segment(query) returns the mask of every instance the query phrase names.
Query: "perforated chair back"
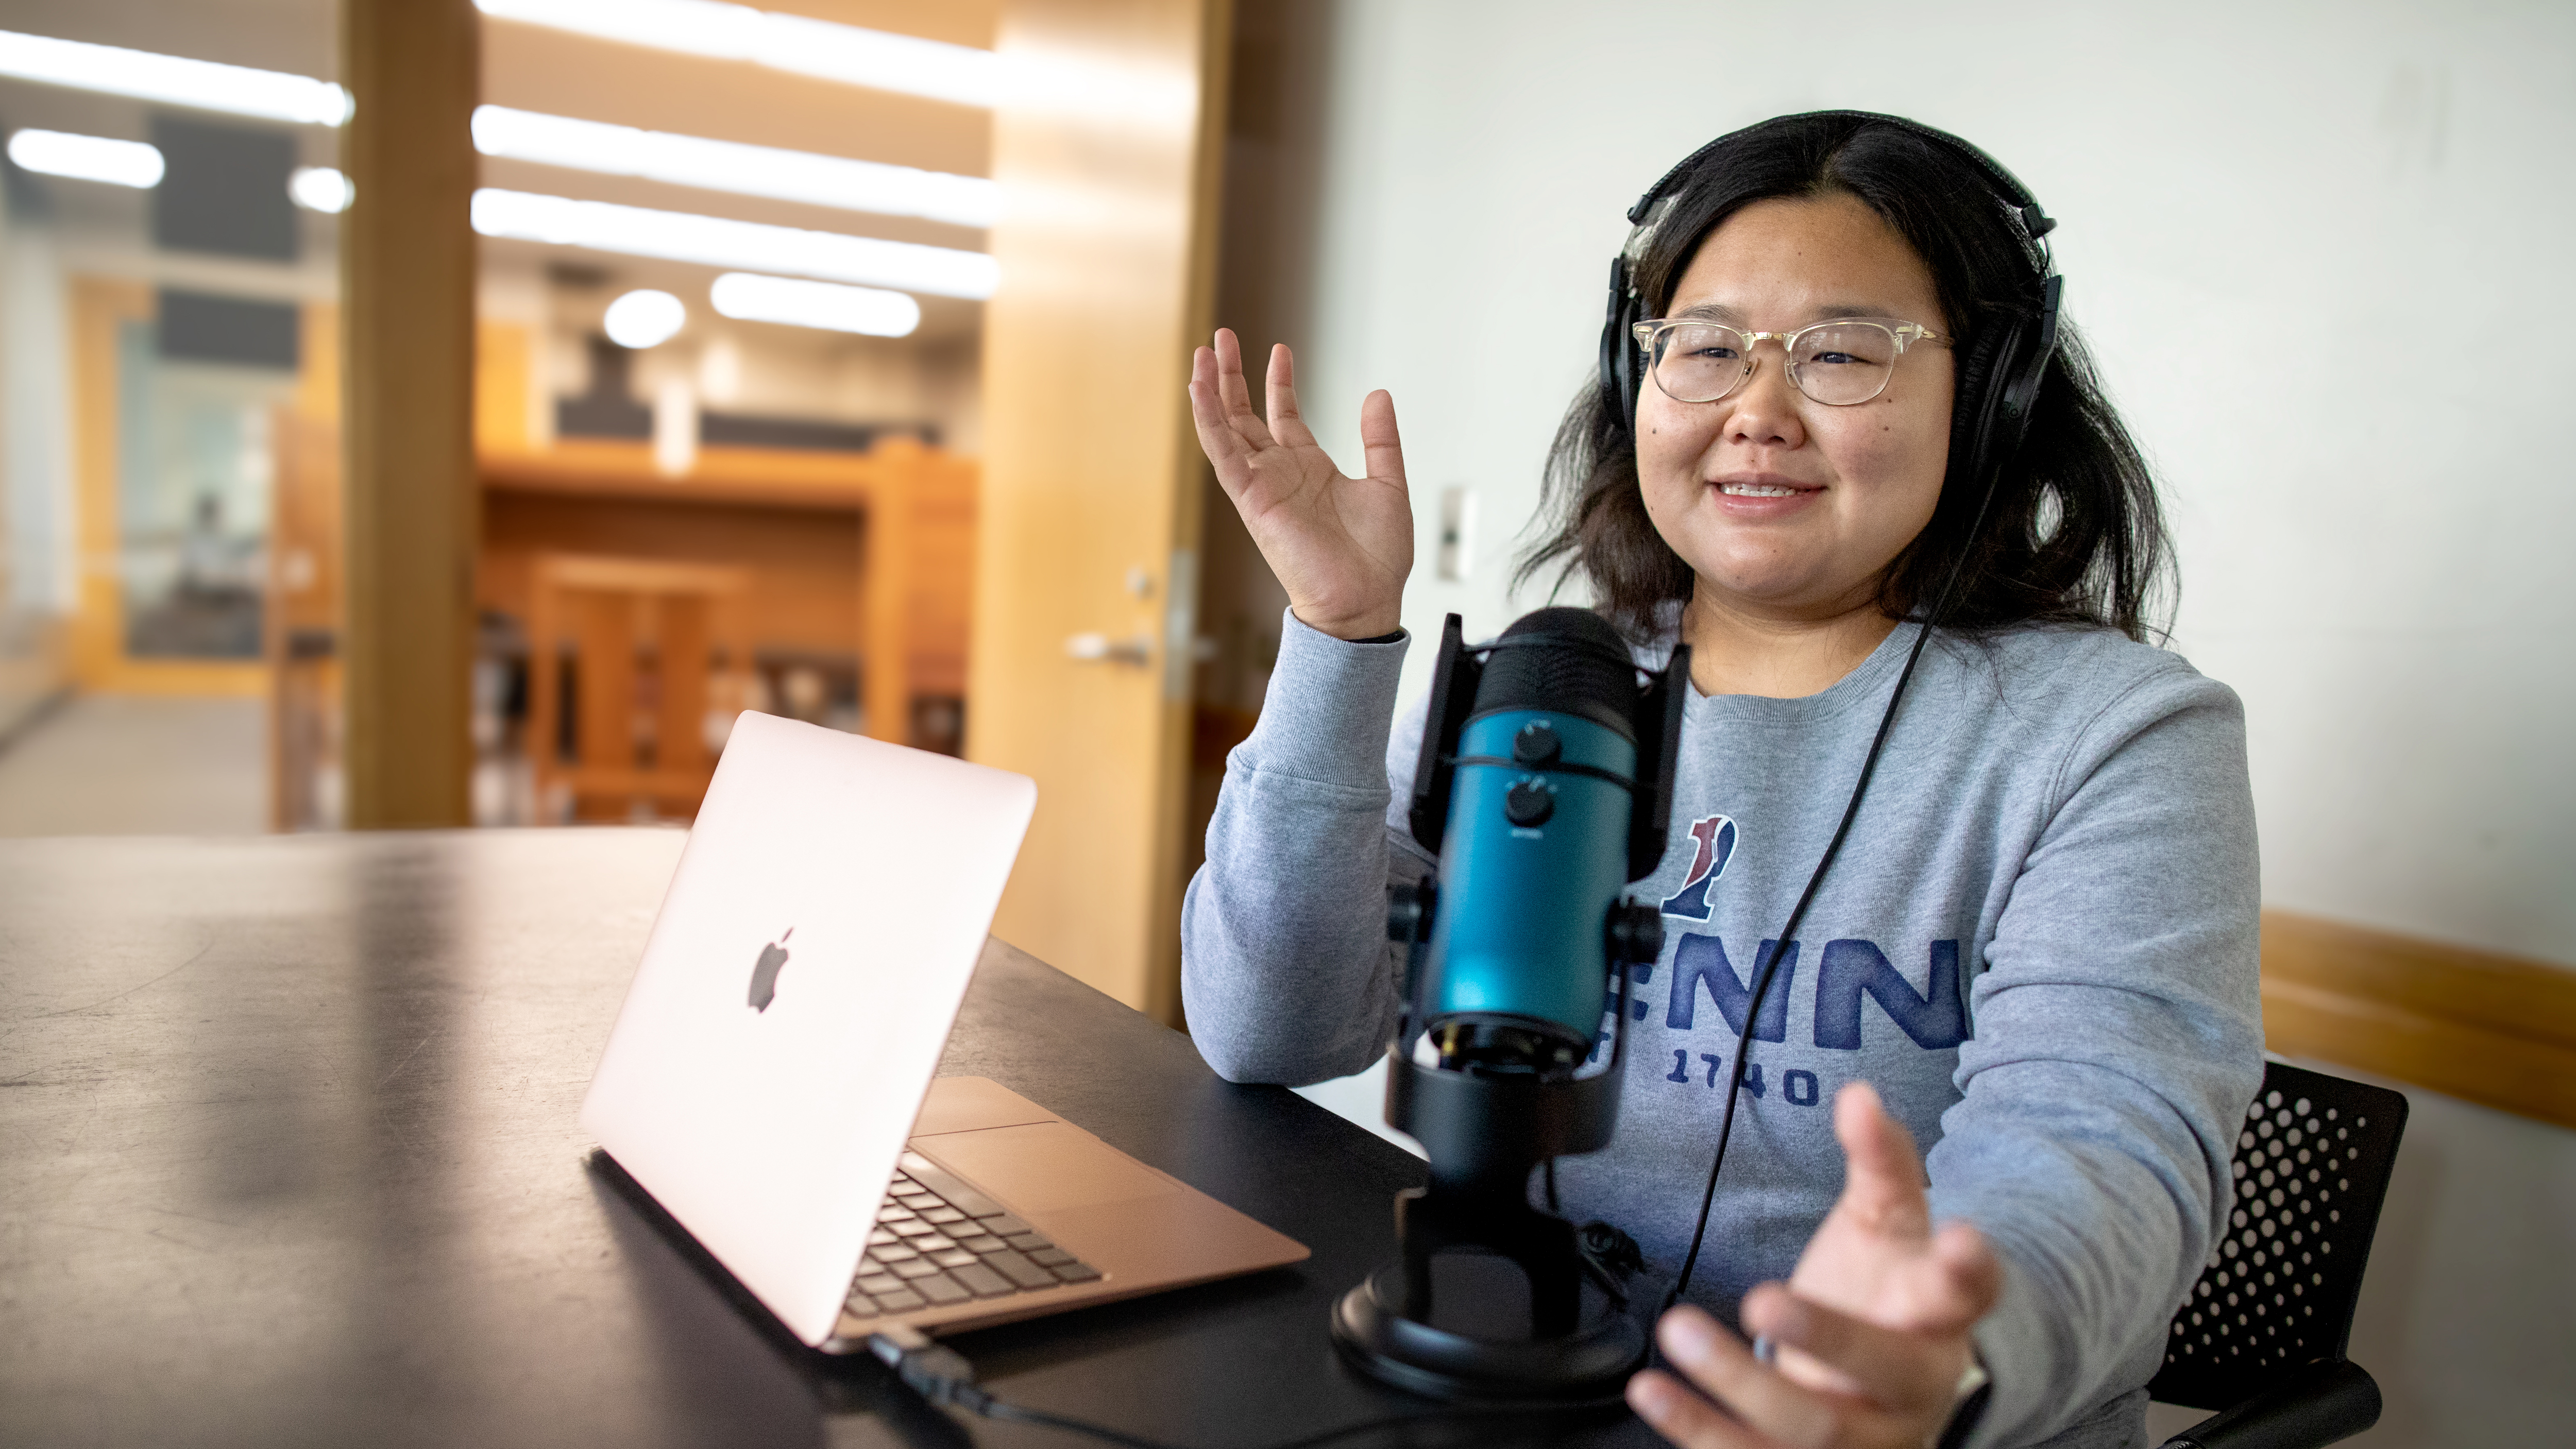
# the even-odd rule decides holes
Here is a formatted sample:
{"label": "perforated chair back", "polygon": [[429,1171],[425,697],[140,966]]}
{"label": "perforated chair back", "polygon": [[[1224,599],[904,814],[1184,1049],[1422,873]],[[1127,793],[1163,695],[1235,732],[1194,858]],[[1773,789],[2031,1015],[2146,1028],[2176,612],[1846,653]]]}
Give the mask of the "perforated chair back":
{"label": "perforated chair back", "polygon": [[2234,1158],[2235,1202],[2211,1260],[2172,1322],[2164,1365],[2148,1387],[2157,1402],[2220,1410],[2249,1399],[2291,1369],[2344,1356],[2363,1274],[2409,1108],[2401,1093],[2272,1062],[2261,1090],[2247,1109]]}

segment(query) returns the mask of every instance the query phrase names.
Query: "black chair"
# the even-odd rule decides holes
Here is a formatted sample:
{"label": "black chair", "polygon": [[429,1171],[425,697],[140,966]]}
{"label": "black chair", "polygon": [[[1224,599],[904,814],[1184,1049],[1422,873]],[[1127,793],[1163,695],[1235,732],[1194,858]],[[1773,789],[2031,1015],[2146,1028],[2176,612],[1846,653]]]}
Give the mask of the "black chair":
{"label": "black chair", "polygon": [[2167,1441],[2164,1449],[2318,1449],[2369,1429],[2382,1411],[2379,1390],[2367,1372],[2344,1357],[2363,1274],[2409,1108],[2403,1094],[2273,1062],[2246,1117],[2234,1159],[2236,1203],[2208,1266],[2173,1320],[2163,1366],[2148,1388],[2157,1402],[2222,1411]]}

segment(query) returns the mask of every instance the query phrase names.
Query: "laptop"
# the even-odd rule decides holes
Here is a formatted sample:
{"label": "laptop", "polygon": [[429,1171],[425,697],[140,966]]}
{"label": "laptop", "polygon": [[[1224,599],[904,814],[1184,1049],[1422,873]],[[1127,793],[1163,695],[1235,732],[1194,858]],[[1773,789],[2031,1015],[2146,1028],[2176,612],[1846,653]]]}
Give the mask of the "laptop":
{"label": "laptop", "polygon": [[984,1326],[1279,1266],[1308,1257],[1305,1247],[1112,1147],[990,1079],[933,1078],[1035,804],[1035,784],[1019,775],[749,711],[735,722],[580,1114],[597,1144],[806,1345],[848,1353],[890,1323],[935,1333]]}

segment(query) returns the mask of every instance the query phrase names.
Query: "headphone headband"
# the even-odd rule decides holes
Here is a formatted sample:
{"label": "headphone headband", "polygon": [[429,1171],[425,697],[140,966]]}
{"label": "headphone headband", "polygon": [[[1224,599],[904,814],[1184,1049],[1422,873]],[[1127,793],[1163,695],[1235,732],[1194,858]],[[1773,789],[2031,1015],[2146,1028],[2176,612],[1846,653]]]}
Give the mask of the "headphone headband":
{"label": "headphone headband", "polygon": [[1728,133],[1709,142],[1668,170],[1626,213],[1632,226],[1644,226],[1652,208],[1677,181],[1688,176],[1706,156],[1740,137],[1786,124],[1823,119],[1848,119],[1891,126],[1944,146],[1978,164],[2013,210],[2034,242],[2056,228],[2056,220],[2047,216],[2031,192],[2012,173],[1983,150],[1950,133],[1902,117],[1856,110],[1826,110],[1776,117]]}

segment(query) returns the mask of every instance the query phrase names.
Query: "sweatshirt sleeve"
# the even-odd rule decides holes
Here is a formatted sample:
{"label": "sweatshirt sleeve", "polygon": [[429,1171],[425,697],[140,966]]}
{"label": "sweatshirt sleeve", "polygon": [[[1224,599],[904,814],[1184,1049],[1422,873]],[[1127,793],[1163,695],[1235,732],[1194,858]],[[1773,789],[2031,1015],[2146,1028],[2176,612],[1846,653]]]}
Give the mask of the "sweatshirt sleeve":
{"label": "sweatshirt sleeve", "polygon": [[2139,679],[2092,717],[2061,762],[2053,809],[2013,884],[1970,997],[1974,1035],[1960,1048],[1957,1101],[1927,1162],[1936,1218],[1966,1218],[1985,1234],[2006,1266],[2005,1294],[1975,1335],[1994,1388],[1971,1445],[2022,1445],[2045,1439],[2160,1365],[2170,1316],[2205,1263],[2232,1196],[2232,1141],[2263,1072],[2258,982],[2259,868],[2241,706],[2232,691],[2177,665]]}
{"label": "sweatshirt sleeve", "polygon": [[1182,910],[1182,992],[1192,1039],[1213,1069],[1231,1081],[1301,1085],[1361,1071],[1381,1052],[1397,1011],[1397,953],[1384,936],[1385,891],[1391,879],[1413,880],[1426,871],[1410,841],[1391,840],[1390,732],[1406,641],[1352,644],[1312,630],[1289,613],[1258,724],[1231,754],[1207,837],[1206,861],[1189,885]]}

